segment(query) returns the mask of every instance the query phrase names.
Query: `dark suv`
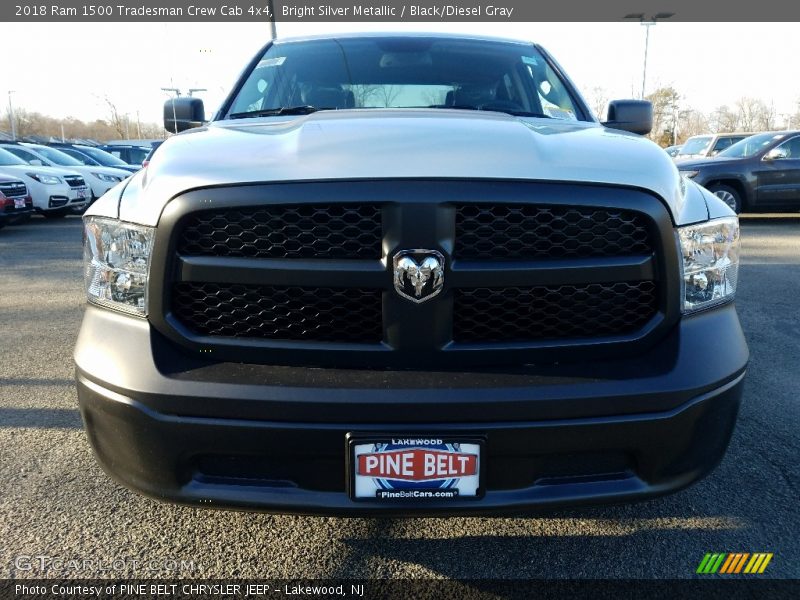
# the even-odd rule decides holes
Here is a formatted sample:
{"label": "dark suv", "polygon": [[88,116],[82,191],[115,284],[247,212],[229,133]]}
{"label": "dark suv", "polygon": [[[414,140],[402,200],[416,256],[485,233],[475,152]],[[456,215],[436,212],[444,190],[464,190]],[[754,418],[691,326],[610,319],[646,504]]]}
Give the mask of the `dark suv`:
{"label": "dark suv", "polygon": [[151,150],[151,145],[147,144],[146,146],[130,144],[108,144],[99,147],[104,151],[123,161],[132,166],[140,166],[147,157]]}
{"label": "dark suv", "polygon": [[712,159],[684,162],[677,165],[681,172],[719,197],[737,213],[744,211],[791,210],[800,210],[800,131],[783,131],[757,134],[735,144]]}
{"label": "dark suv", "polygon": [[47,144],[65,153],[79,161],[85,165],[96,165],[116,168],[126,170],[134,173],[140,169],[140,166],[126,163],[117,157],[97,147],[61,142],[52,142]]}

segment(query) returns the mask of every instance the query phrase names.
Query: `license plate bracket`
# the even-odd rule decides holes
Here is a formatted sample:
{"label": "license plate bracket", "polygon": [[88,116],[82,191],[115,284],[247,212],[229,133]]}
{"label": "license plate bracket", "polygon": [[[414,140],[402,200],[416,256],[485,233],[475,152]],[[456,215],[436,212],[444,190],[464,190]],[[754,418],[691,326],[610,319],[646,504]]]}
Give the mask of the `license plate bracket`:
{"label": "license plate bracket", "polygon": [[485,468],[484,450],[485,439],[473,436],[413,435],[398,434],[370,435],[348,434],[346,438],[346,452],[347,476],[350,498],[355,501],[370,501],[388,504],[400,502],[422,504],[432,501],[446,502],[461,499],[478,500],[484,496]]}

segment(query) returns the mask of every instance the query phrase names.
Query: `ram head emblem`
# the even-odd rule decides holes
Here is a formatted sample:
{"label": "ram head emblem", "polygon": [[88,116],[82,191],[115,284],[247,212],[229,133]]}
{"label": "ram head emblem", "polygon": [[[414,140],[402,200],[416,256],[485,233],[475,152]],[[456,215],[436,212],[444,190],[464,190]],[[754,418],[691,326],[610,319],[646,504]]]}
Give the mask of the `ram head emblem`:
{"label": "ram head emblem", "polygon": [[443,287],[444,279],[444,257],[439,251],[416,249],[398,252],[394,258],[394,283],[395,289],[400,296],[416,303],[422,303],[432,298],[440,293]]}

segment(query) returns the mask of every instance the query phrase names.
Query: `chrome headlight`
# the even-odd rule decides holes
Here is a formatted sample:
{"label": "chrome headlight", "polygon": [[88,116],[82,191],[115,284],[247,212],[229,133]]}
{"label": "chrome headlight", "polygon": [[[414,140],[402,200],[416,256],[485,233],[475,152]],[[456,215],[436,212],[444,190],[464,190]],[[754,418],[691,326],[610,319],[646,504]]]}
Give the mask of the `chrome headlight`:
{"label": "chrome headlight", "polygon": [[98,179],[105,182],[115,183],[121,181],[122,179],[121,177],[100,173],[96,173],[92,172],[91,174]]}
{"label": "chrome headlight", "polygon": [[84,221],[84,242],[85,286],[89,302],[102,306],[115,309],[139,316],[147,316],[147,292],[150,261],[155,233],[155,228],[121,222],[113,219],[94,217],[86,217]]}
{"label": "chrome headlight", "polygon": [[726,217],[684,227],[677,228],[682,259],[683,313],[691,313],[733,299],[737,287],[739,259],[739,222],[737,217]]}
{"label": "chrome headlight", "polygon": [[26,173],[28,176],[40,183],[48,185],[53,185],[58,184],[62,182],[60,178],[56,176],[40,173],[32,172],[30,173]]}

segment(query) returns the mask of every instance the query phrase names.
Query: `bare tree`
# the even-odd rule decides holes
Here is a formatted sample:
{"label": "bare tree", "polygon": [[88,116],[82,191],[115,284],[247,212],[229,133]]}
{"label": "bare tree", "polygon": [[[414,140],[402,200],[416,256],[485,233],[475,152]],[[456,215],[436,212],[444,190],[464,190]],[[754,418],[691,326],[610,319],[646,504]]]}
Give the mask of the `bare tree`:
{"label": "bare tree", "polygon": [[733,132],[740,129],[740,118],[738,113],[734,112],[726,105],[721,105],[711,115],[709,122],[710,128],[714,133],[725,132]]}
{"label": "bare tree", "polygon": [[355,107],[363,107],[370,106],[370,102],[377,94],[379,86],[370,84],[358,84],[350,86],[350,90],[354,93]]}
{"label": "bare tree", "polygon": [[742,97],[736,103],[739,116],[739,126],[742,131],[753,132],[774,129],[775,125],[775,112],[774,107],[768,105],[762,100],[750,97]]}
{"label": "bare tree", "polygon": [[607,90],[601,86],[595,86],[590,91],[588,95],[588,102],[595,115],[602,120],[606,115],[609,99]]}
{"label": "bare tree", "polygon": [[777,116],[773,101],[768,106],[762,101],[760,109],[756,116],[756,129],[752,131],[769,131],[777,128]]}
{"label": "bare tree", "polygon": [[[47,138],[61,139],[61,129],[63,125],[64,137],[71,140],[90,140],[105,141],[121,137],[119,127],[115,127],[107,120],[99,119],[87,122],[72,117],[56,118],[29,111],[22,107],[15,107],[14,112],[18,139],[33,136],[39,136]],[[165,134],[162,125],[154,123],[141,123],[141,133],[144,138],[151,139],[163,138]],[[118,124],[125,132],[125,119],[123,115]],[[5,119],[0,119],[0,124],[9,122],[6,109]]]}
{"label": "bare tree", "polygon": [[104,100],[109,109],[110,123],[119,136],[119,139],[128,139],[127,131],[128,133],[130,123],[127,115],[121,115],[114,103],[108,96],[104,96]]}
{"label": "bare tree", "polygon": [[390,85],[383,85],[378,87],[376,94],[377,97],[384,107],[390,107],[401,91],[400,86]]}
{"label": "bare tree", "polygon": [[[33,113],[27,110],[23,107],[14,107],[14,118],[17,138],[21,138],[32,135],[43,135],[43,129],[39,113]],[[10,117],[7,115],[5,122],[10,123]]]}
{"label": "bare tree", "polygon": [[710,130],[710,124],[709,117],[705,114],[699,111],[692,109],[678,111],[678,118],[676,142],[682,144],[690,137],[701,134],[706,133]]}
{"label": "bare tree", "polygon": [[794,115],[790,115],[786,118],[785,129],[800,129],[800,98],[796,103],[796,109]]}
{"label": "bare tree", "polygon": [[425,91],[422,95],[423,102],[428,106],[442,106],[446,104],[447,92],[445,89],[433,89]]}

